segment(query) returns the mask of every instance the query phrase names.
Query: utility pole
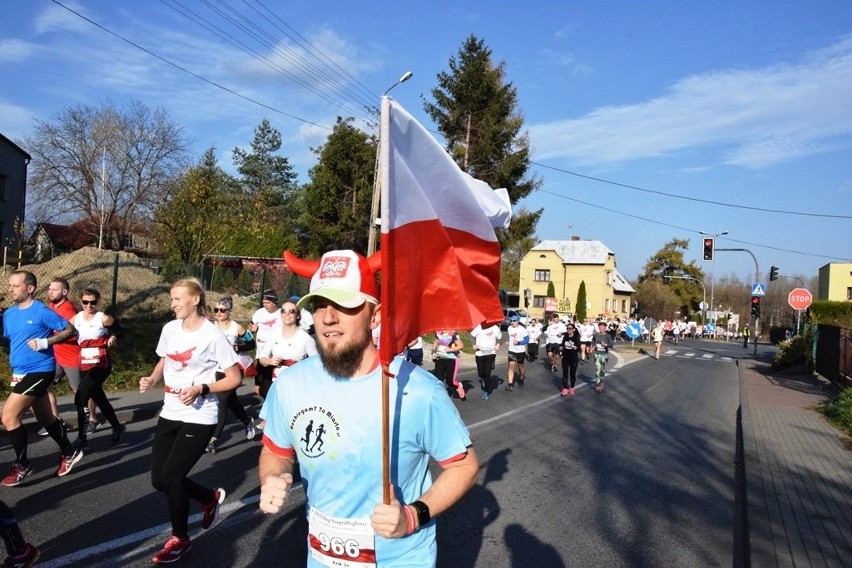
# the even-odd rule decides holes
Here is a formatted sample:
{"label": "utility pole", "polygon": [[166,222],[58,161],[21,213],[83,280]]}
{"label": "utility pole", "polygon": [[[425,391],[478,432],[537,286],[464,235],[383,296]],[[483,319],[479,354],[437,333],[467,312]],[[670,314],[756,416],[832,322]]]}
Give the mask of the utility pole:
{"label": "utility pole", "polygon": [[[746,252],[751,256],[755,264],[755,279],[760,280],[760,274],[758,262],[754,254],[750,250],[743,248],[716,248],[715,251],[729,251]],[[757,346],[759,333],[759,329],[760,318],[755,318],[754,343],[754,347],[753,352],[756,359],[757,357]]]}

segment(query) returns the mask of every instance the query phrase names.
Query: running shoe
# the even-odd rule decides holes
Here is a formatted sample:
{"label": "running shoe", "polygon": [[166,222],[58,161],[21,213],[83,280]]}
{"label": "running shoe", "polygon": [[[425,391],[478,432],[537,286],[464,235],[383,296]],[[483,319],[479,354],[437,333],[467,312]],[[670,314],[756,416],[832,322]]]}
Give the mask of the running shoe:
{"label": "running shoe", "polygon": [[601,382],[596,386],[595,391],[598,393],[603,392],[604,388],[604,384],[605,383]]}
{"label": "running shoe", "polygon": [[42,427],[38,432],[37,435],[42,437],[47,436],[48,436],[48,432],[47,432],[46,428]]}
{"label": "running shoe", "polygon": [[175,536],[171,536],[163,547],[152,559],[152,563],[171,563],[178,560],[188,553],[191,549],[191,544],[189,538],[181,539]]}
{"label": "running shoe", "polygon": [[13,556],[9,556],[3,564],[3,568],[29,568],[33,566],[39,558],[40,554],[39,550],[31,544],[27,543],[24,551],[19,555]]}
{"label": "running shoe", "polygon": [[525,384],[525,378],[524,380],[523,378],[518,381],[519,387],[523,389]]}
{"label": "running shoe", "polygon": [[15,461],[12,466],[9,474],[0,481],[0,485],[7,487],[13,487],[22,484],[26,478],[30,476],[34,471],[32,464],[25,466]]}
{"label": "running shoe", "polygon": [[215,454],[217,450],[216,444],[217,440],[215,438],[211,438],[211,439],[208,443],[207,447],[205,451],[208,453]]}
{"label": "running shoe", "polygon": [[569,391],[567,391],[569,390],[564,388],[562,389],[561,390],[561,396],[567,396]]}
{"label": "running shoe", "polygon": [[551,373],[557,373],[557,369],[556,365],[552,365],[551,368]]}
{"label": "running shoe", "polygon": [[114,445],[119,444],[122,440],[123,435],[126,430],[126,426],[120,423],[118,427],[113,427],[111,438],[111,443]]}
{"label": "running shoe", "polygon": [[489,395],[487,391],[482,391],[481,396],[481,397],[483,400],[487,400],[489,399]]}
{"label": "running shoe", "polygon": [[575,396],[575,390],[572,386],[572,388],[569,388],[568,393],[571,397]]}
{"label": "running shoe", "polygon": [[62,456],[60,459],[60,464],[56,472],[56,476],[61,477],[70,473],[73,468],[84,456],[83,451],[78,449],[68,456]]}
{"label": "running shoe", "polygon": [[514,389],[514,385],[511,383],[510,383],[503,389],[508,392],[512,392]]}
{"label": "running shoe", "polygon": [[88,451],[89,449],[87,438],[79,436],[72,442],[72,446],[75,450]]}
{"label": "running shoe", "polygon": [[459,398],[464,401],[465,399],[466,401],[466,394],[465,389],[463,383],[459,382],[456,386],[456,390]]}
{"label": "running shoe", "polygon": [[257,430],[255,427],[254,422],[250,417],[248,424],[245,425],[245,435],[247,440],[253,440],[257,434]]}
{"label": "running shoe", "polygon": [[222,488],[217,488],[214,493],[214,499],[208,505],[202,505],[203,518],[202,519],[202,529],[209,529],[216,521],[218,517],[218,508],[223,502],[226,496],[226,491]]}
{"label": "running shoe", "polygon": [[94,433],[104,425],[104,421],[91,421],[90,419],[84,428],[85,434],[90,434]]}

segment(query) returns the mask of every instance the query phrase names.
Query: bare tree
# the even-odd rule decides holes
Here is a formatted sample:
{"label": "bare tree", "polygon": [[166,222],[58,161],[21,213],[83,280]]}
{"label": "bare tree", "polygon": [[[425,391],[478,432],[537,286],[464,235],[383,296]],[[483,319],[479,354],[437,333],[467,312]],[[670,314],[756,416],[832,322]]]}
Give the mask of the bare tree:
{"label": "bare tree", "polygon": [[92,220],[95,226],[109,233],[110,240],[120,248],[131,226],[138,223],[145,224],[151,218],[162,190],[188,163],[188,142],[181,128],[174,123],[163,108],[152,109],[135,100],[125,108],[117,108],[111,102],[97,107],[82,105],[63,109],[52,122],[38,121],[34,134],[27,141],[28,150],[33,155],[28,195],[28,217],[37,221],[71,222],[83,219]]}

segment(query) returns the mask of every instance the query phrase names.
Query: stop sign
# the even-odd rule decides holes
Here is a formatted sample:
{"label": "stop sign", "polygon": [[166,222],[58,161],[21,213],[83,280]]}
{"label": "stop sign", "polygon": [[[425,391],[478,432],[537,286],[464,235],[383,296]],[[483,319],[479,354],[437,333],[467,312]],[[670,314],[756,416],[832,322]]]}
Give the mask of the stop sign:
{"label": "stop sign", "polygon": [[805,310],[812,304],[812,295],[806,288],[796,288],[789,293],[788,298],[788,303],[794,310]]}

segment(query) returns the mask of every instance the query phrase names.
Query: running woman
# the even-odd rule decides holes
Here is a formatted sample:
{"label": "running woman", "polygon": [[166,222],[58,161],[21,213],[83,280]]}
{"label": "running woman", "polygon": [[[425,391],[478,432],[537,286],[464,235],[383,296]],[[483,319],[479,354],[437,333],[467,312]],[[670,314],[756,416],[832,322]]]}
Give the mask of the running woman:
{"label": "running woman", "polygon": [[[281,325],[277,331],[271,335],[263,345],[258,348],[257,355],[258,361],[263,365],[272,369],[272,378],[273,382],[282,376],[286,369],[301,360],[317,354],[316,340],[300,327],[301,314],[295,302],[288,300],[282,304],[280,311]],[[269,387],[261,394],[265,398]]]}
{"label": "running woman", "polygon": [[435,374],[440,381],[446,384],[448,394],[453,398],[457,397],[463,401],[467,400],[463,383],[456,380],[460,361],[460,353],[465,344],[454,330],[441,330],[436,333],[432,346],[432,357],[435,364]]}
{"label": "running woman", "polygon": [[525,364],[526,346],[529,340],[529,336],[525,328],[520,323],[518,315],[512,315],[510,319],[510,325],[507,331],[508,359],[507,385],[504,390],[511,393],[514,389],[514,378],[516,367],[519,374],[519,385],[523,389],[525,378]]}
{"label": "running woman", "polygon": [[94,401],[103,416],[112,427],[111,444],[119,444],[126,427],[120,423],[103,387],[112,370],[112,364],[108,350],[115,345],[122,333],[121,327],[113,317],[97,310],[101,294],[96,290],[87,288],[80,293],[82,310],[71,319],[78,333],[77,338],[80,348],[80,384],[75,394],[78,422],[78,437],[73,444],[75,449],[88,450],[87,434],[89,430],[88,425],[88,403],[90,399]]}
{"label": "running woman", "polygon": [[[162,379],[165,384],[165,396],[162,410],[154,432],[151,461],[151,485],[166,496],[173,534],[151,560],[155,563],[175,562],[192,549],[188,533],[189,498],[201,503],[203,529],[209,529],[217,519],[218,509],[226,495],[224,488],[209,489],[188,478],[188,474],[204,453],[218,421],[218,405],[215,393],[235,389],[241,381],[238,357],[223,333],[205,317],[205,292],[196,278],[183,278],[174,283],[170,291],[171,307],[177,317],[163,327],[156,351],[160,358],[151,375],[140,379],[140,392],[144,393]],[[216,382],[216,371],[223,370],[226,377]]]}
{"label": "running woman", "polygon": [[[205,450],[209,453],[215,453],[217,449],[217,444],[226,424],[228,409],[240,420],[244,427],[246,439],[253,440],[257,433],[254,422],[248,415],[237,395],[237,388],[217,393],[218,405],[218,419],[216,428]],[[235,352],[250,350],[255,344],[252,333],[230,317],[233,307],[233,299],[229,296],[223,296],[217,302],[213,309],[214,315],[214,323],[225,335]],[[225,379],[225,373],[221,369],[216,372],[216,380]],[[242,365],[240,366],[241,378],[243,373]]]}
{"label": "running woman", "polygon": [[579,360],[580,336],[573,323],[566,324],[566,332],[562,339],[562,386],[561,395],[565,396],[569,395],[573,397],[575,393],[576,376]]}
{"label": "running woman", "polygon": [[608,355],[609,351],[614,345],[611,335],[607,333],[606,322],[602,321],[598,323],[598,331],[593,334],[592,342],[594,351],[596,373],[595,374],[596,392],[601,393],[604,389],[603,379],[608,361]]}

